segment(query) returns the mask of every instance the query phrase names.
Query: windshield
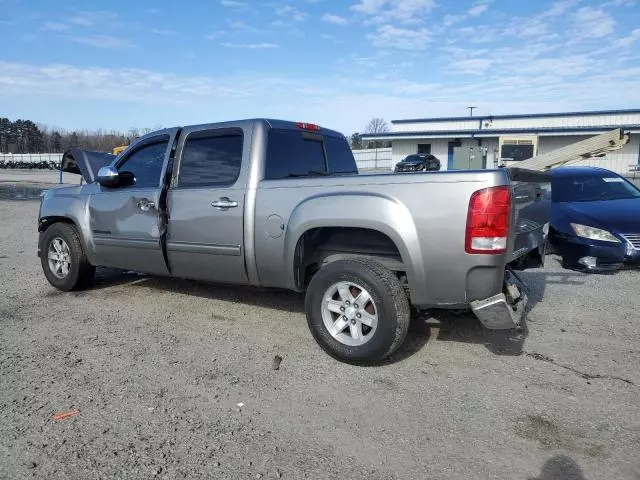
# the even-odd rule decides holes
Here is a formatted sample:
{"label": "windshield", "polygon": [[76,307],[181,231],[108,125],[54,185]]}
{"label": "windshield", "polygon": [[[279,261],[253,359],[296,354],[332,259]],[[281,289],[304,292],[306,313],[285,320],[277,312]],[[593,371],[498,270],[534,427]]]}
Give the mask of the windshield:
{"label": "windshield", "polygon": [[552,202],[582,202],[640,198],[640,190],[625,179],[612,173],[590,173],[586,174],[579,174],[568,176],[554,176],[552,180]]}

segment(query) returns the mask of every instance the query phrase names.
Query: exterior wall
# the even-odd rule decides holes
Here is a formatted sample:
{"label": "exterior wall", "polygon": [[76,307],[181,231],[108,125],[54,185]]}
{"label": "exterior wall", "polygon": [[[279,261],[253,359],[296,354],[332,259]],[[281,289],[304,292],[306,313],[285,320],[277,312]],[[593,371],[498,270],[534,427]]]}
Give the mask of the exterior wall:
{"label": "exterior wall", "polygon": [[[605,157],[589,159],[574,163],[571,165],[599,166],[626,175],[630,174],[630,165],[639,165],[640,157],[640,134],[631,134],[630,142],[620,150],[608,153]],[[425,138],[413,140],[392,140],[392,155],[391,168],[408,155],[417,153],[419,143],[431,143],[432,152],[441,162],[441,169],[446,171],[448,164],[448,142],[454,140],[453,138]],[[543,154],[566,146],[590,137],[591,136],[567,135],[560,136],[538,136],[538,147],[537,154]],[[487,147],[487,168],[494,168],[499,145],[499,137],[481,138],[481,145]],[[478,139],[460,138],[461,148],[478,145]]]}
{"label": "exterior wall", "polygon": [[407,156],[418,152],[418,144],[427,143],[431,143],[431,154],[440,160],[441,164],[441,170],[447,170],[448,144],[449,139],[423,139],[421,140],[392,140],[392,168]]}
{"label": "exterior wall", "polygon": [[[417,153],[418,149],[418,144],[427,143],[431,143],[431,153],[439,159],[441,163],[441,170],[448,170],[448,142],[455,140],[452,138],[425,138],[416,140],[393,140],[392,143],[392,164],[394,165],[403,159],[408,155]],[[498,148],[498,138],[481,138],[481,145],[487,147],[487,168],[494,168],[494,164],[496,151]],[[478,145],[478,140],[469,138],[459,138],[462,149]]]}
{"label": "exterior wall", "polygon": [[499,145],[499,138],[481,138],[482,146],[487,147],[487,153],[486,168],[494,168],[496,165],[496,158],[500,156],[498,151]]}

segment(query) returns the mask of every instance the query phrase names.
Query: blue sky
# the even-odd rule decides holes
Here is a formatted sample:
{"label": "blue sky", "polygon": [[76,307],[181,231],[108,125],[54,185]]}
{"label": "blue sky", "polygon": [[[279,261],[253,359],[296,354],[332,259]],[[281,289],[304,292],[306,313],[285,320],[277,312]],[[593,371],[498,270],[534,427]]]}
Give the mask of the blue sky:
{"label": "blue sky", "polygon": [[286,1],[222,0],[167,2],[144,0],[79,2],[32,0],[0,0],[0,29],[3,38],[0,53],[0,116],[27,118],[57,127],[119,129],[181,125],[251,117],[268,117],[320,123],[348,134],[361,130],[374,115],[388,120],[400,118],[465,115],[467,105],[477,106],[476,114],[495,114],[640,107],[640,4],[635,0],[309,0]]}

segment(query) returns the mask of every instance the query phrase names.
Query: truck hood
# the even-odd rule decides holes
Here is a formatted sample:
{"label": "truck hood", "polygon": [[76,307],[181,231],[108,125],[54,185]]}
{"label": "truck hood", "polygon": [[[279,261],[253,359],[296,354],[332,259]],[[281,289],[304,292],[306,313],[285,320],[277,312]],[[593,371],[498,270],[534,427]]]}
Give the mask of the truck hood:
{"label": "truck hood", "polygon": [[100,168],[111,163],[117,156],[105,152],[89,151],[77,149],[71,149],[64,152],[61,164],[61,171],[71,173],[80,174],[86,183],[94,183],[97,172]]}

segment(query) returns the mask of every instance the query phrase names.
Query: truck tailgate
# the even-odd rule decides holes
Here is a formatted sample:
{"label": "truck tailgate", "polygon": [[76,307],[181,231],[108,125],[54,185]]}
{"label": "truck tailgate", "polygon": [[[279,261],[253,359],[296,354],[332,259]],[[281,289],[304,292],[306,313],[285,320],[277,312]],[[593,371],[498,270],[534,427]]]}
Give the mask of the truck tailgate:
{"label": "truck tailgate", "polygon": [[551,173],[513,168],[508,168],[512,186],[512,203],[513,207],[511,228],[512,234],[511,256],[509,263],[518,260],[533,252],[540,254],[540,263],[543,258],[547,235],[551,204]]}

